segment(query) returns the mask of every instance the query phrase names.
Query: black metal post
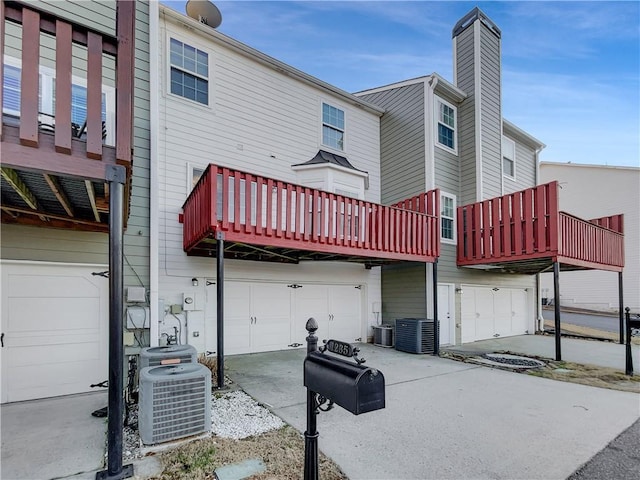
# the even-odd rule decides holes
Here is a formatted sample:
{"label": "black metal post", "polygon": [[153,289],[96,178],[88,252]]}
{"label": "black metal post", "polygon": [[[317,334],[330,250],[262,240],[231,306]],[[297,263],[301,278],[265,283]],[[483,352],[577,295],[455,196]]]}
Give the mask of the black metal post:
{"label": "black metal post", "polygon": [[625,310],[626,328],[626,335],[625,358],[625,374],[628,375],[633,376],[634,372],[633,367],[633,362],[631,344],[631,326],[630,309],[628,306]]}
{"label": "black metal post", "polygon": [[216,250],[217,268],[217,281],[216,285],[217,289],[217,366],[218,388],[224,388],[224,236],[222,232],[217,232],[216,235],[217,246]]}
{"label": "black metal post", "polygon": [[[305,440],[304,480],[318,480],[318,437],[317,426],[316,393],[307,388],[307,428],[304,434]],[[313,318],[309,318],[306,324],[306,329],[309,334],[306,338],[307,344],[307,354],[317,350],[318,337],[315,334],[318,328],[318,322]]]}
{"label": "black metal post", "polygon": [[561,322],[560,301],[559,278],[559,262],[555,261],[553,265],[554,285],[554,294],[555,332],[555,340],[556,360],[561,362]]}
{"label": "black metal post", "polygon": [[620,344],[624,344],[625,339],[624,334],[624,316],[623,312],[624,308],[623,295],[623,273],[619,271],[618,276],[619,302],[619,340]]}
{"label": "black metal post", "polygon": [[124,184],[126,180],[126,171],[124,167],[117,165],[106,166],[106,179],[109,184],[109,274],[110,295],[109,304],[109,364],[108,387],[108,425],[107,444],[108,454],[107,469],[96,473],[96,479],[118,480],[131,477],[133,473],[133,465],[122,466],[123,437],[124,391],[123,300],[123,228]]}
{"label": "black metal post", "polygon": [[435,259],[432,265],[433,285],[433,301],[434,323],[434,355],[439,355],[439,330],[438,307],[438,277],[437,273],[438,259]]}

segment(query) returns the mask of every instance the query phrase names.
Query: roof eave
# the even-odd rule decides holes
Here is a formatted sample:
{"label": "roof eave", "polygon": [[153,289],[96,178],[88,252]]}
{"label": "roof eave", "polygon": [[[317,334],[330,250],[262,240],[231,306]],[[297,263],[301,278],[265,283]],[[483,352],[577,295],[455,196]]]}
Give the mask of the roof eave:
{"label": "roof eave", "polygon": [[164,15],[173,21],[182,25],[191,30],[195,31],[216,43],[254,60],[276,71],[289,76],[309,85],[323,90],[339,97],[343,100],[370,113],[382,116],[384,109],[363,100],[347,92],[308,74],[236,40],[218,31],[163,5],[160,5],[160,15]]}

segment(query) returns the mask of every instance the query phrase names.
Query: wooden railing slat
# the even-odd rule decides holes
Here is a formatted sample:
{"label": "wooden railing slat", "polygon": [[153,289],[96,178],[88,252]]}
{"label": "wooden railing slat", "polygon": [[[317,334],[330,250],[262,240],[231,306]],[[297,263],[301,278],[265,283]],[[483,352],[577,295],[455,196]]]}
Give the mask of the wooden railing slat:
{"label": "wooden railing slat", "polygon": [[68,23],[57,19],[56,24],[56,71],[55,94],[56,101],[55,116],[55,150],[61,153],[71,154],[71,103],[72,81],[72,26]]}
{"label": "wooden railing slat", "polygon": [[38,114],[39,84],[40,16],[37,12],[24,8],[22,16],[23,26],[22,33],[23,37],[22,46],[21,85],[20,108],[20,143],[32,147],[38,147]]}
{"label": "wooden railing slat", "polygon": [[95,159],[102,159],[102,122],[101,117],[102,89],[102,40],[101,36],[93,32],[89,32],[87,38],[88,42],[87,51],[87,118],[87,157]]}

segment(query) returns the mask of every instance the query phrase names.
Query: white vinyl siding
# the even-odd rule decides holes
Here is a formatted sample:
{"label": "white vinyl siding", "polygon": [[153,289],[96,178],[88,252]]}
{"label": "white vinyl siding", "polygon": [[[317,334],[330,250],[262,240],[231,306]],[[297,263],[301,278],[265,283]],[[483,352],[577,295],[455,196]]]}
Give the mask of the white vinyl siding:
{"label": "white vinyl siding", "polygon": [[[348,132],[348,153],[343,153],[354,167],[369,172],[369,188],[362,191],[364,201],[379,202],[380,183],[379,176],[379,115],[346,102],[343,98],[270,67],[246,52],[241,53],[217,39],[223,35],[214,31],[210,35],[187,29],[167,15],[167,22],[160,25],[159,40],[164,44],[160,50],[164,57],[169,53],[168,42],[173,37],[208,53],[210,65],[210,89],[209,108],[194,108],[195,104],[172,94],[160,96],[159,119],[158,183],[153,192],[158,197],[159,271],[159,297],[168,305],[181,302],[181,294],[186,289],[195,293],[197,305],[207,305],[205,309],[188,313],[189,329],[201,322],[199,338],[188,337],[188,341],[200,348],[215,349],[215,311],[209,307],[216,291],[203,280],[215,276],[215,258],[187,256],[183,248],[183,227],[178,218],[198,170],[203,170],[211,163],[287,182],[300,183],[299,172],[291,167],[313,158],[322,146],[322,103],[333,106],[342,111]],[[347,282],[353,292],[362,292],[360,327],[363,338],[374,319],[369,315],[371,302],[380,300],[380,268],[365,270],[362,266],[336,262],[305,262],[295,265],[227,259],[225,263],[225,277],[228,282],[243,281],[248,283],[297,284],[313,283],[328,286]],[[304,338],[307,333],[297,317],[292,338]],[[167,58],[163,58],[162,91],[167,91]],[[253,313],[248,316],[258,316],[258,328],[263,324],[263,313]],[[191,285],[192,277],[200,279],[198,288]],[[286,288],[295,297],[296,291]]]}

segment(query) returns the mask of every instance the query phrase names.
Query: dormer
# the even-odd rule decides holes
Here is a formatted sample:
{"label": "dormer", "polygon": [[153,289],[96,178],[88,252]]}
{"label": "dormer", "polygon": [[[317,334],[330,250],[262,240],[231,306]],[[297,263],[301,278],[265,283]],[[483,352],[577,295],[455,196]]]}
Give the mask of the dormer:
{"label": "dormer", "polygon": [[365,191],[368,187],[368,173],[354,167],[346,157],[320,149],[314,157],[306,162],[291,166],[297,175],[297,183],[306,186],[350,197],[365,199]]}

